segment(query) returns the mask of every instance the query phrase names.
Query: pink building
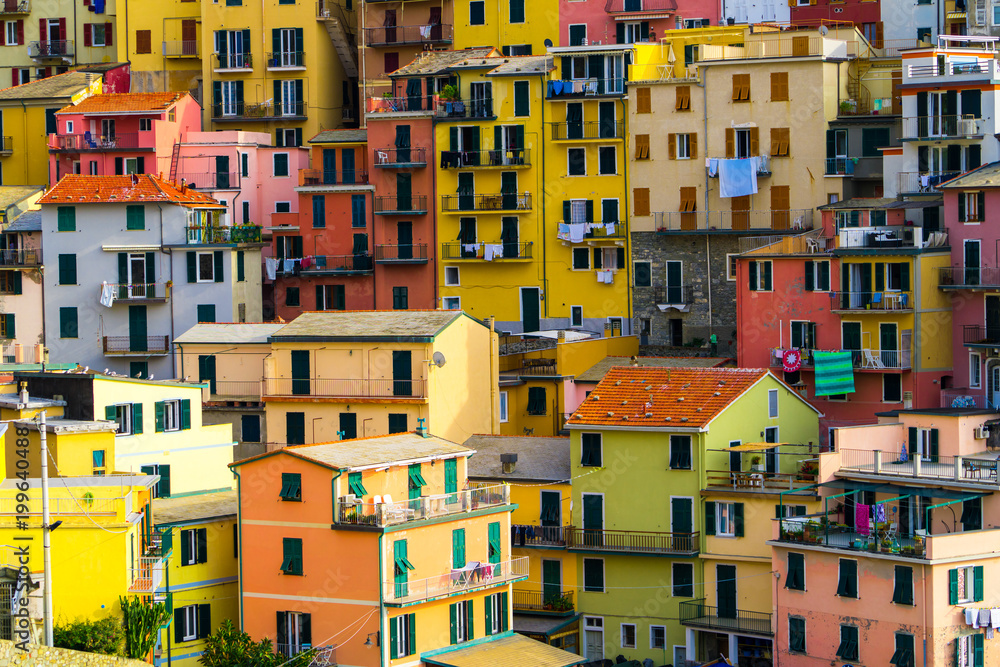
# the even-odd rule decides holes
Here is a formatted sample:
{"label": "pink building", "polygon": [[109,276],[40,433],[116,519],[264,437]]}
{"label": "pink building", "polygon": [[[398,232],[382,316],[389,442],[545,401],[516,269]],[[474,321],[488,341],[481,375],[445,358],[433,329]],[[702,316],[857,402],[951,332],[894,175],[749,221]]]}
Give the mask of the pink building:
{"label": "pink building", "polygon": [[1000,446],[1000,425],[988,426],[997,413],[971,409],[893,411],[882,416],[880,424],[838,429],[836,452],[819,454],[819,492],[823,510],[812,514],[784,499],[773,522],[772,557],[776,619],[775,664],[804,666],[855,664],[912,667],[923,665],[959,665],[970,667],[998,664],[1000,647],[979,621],[981,610],[1000,606],[995,582],[1000,575],[1000,529],[994,519],[998,511],[996,447]]}
{"label": "pink building", "polygon": [[165,92],[161,93],[125,93],[93,95],[75,105],[67,106],[56,113],[56,133],[49,135],[50,169],[50,183],[56,183],[64,174],[109,175],[170,173],[173,148],[188,132],[201,130],[201,107],[187,92]]}
{"label": "pink building", "polygon": [[696,0],[607,0],[600,2],[581,2],[577,0],[561,0],[559,5],[560,15],[560,46],[578,46],[586,44],[629,44],[637,42],[655,41],[667,30],[719,25],[720,16],[720,6],[718,2],[700,2]]}

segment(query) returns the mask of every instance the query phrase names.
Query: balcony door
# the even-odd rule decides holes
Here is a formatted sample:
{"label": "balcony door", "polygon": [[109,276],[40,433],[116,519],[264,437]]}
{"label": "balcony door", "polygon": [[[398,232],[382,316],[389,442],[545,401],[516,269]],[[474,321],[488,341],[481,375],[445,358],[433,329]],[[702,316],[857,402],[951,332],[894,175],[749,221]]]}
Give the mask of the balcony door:
{"label": "balcony door", "polygon": [[272,45],[276,48],[277,53],[274,54],[275,64],[280,67],[293,67],[301,65],[298,55],[301,47],[297,38],[297,32],[301,29],[291,28],[279,29],[274,37],[277,37],[276,44]]}
{"label": "balcony door", "polygon": [[458,183],[457,192],[458,196],[459,210],[474,210],[475,206],[475,181],[474,174],[467,172],[462,172],[458,174]]}
{"label": "balcony door", "polygon": [[543,540],[549,541],[553,541],[561,525],[561,493],[554,491],[543,491],[541,493],[541,507],[540,518],[543,536]]}
{"label": "balcony door", "polygon": [[413,396],[412,373],[411,352],[407,350],[402,351],[396,350],[392,352],[393,396]]}
{"label": "balcony door", "polygon": [[722,565],[720,564],[716,566],[716,575],[717,613],[720,618],[728,618],[735,619],[737,616],[737,595],[736,566],[732,565]]}
{"label": "balcony door", "polygon": [[964,284],[969,285],[980,285],[981,240],[964,240],[964,265],[965,269]]}
{"label": "balcony door", "polygon": [[548,603],[561,597],[561,560],[542,560],[542,583],[543,603]]}
{"label": "balcony door", "polygon": [[665,285],[666,295],[666,304],[679,305],[684,303],[683,298],[683,294],[682,281],[683,277],[681,261],[666,261],[666,281]]}
{"label": "balcony door", "polygon": [[397,14],[395,9],[386,9],[383,22],[385,41],[388,44],[394,44],[397,40],[397,32],[396,28],[397,24]]}
{"label": "balcony door", "polygon": [[310,392],[310,352],[307,350],[293,350],[291,353],[291,375],[292,379],[291,386],[292,394],[297,395],[308,395]]}
{"label": "balcony door", "polygon": [[116,133],[115,130],[115,119],[101,119],[101,139],[106,143],[114,141]]}
{"label": "balcony door", "polygon": [[471,93],[471,102],[472,106],[471,113],[472,117],[483,118],[493,116],[492,105],[492,83],[472,83],[470,87]]}
{"label": "balcony door", "polygon": [[413,259],[413,234],[411,221],[399,221],[397,224],[397,258],[401,260]]}
{"label": "balcony door", "polygon": [[229,155],[220,155],[215,157],[215,165],[216,175],[215,173],[216,188],[222,189],[226,189],[230,187],[229,163]]}
{"label": "balcony door", "polygon": [[147,323],[147,314],[145,305],[134,305],[129,307],[129,350],[132,352],[137,352],[147,351],[147,338],[148,334]]}
{"label": "balcony door", "polygon": [[859,367],[862,363],[862,330],[860,322],[842,322],[842,349],[852,351],[852,363],[855,367]]}
{"label": "balcony door", "polygon": [[186,56],[193,56],[197,55],[198,38],[197,37],[197,19],[182,19],[181,24],[182,50],[182,54]]}
{"label": "balcony door", "polygon": [[[778,472],[778,465],[779,447],[775,447],[765,451],[765,468],[767,473],[773,474]],[[765,443],[779,443],[778,436],[779,430],[777,426],[765,428]]]}
{"label": "balcony door", "polygon": [[126,279],[127,291],[127,298],[147,298],[151,296],[152,285],[147,283],[147,272],[150,267],[147,266],[147,258],[145,253],[129,253],[128,258]]}
{"label": "balcony door", "polygon": [[323,171],[322,182],[325,184],[336,184],[336,149],[328,149],[324,148],[322,152],[322,159]]}
{"label": "balcony door", "polygon": [[1000,341],[1000,296],[992,295],[986,295],[985,302],[986,340],[990,342]]}
{"label": "balcony door", "polygon": [[539,331],[540,327],[540,309],[539,307],[540,295],[538,288],[533,288],[521,287],[521,310],[522,332],[532,332]]}
{"label": "balcony door", "polygon": [[882,364],[887,368],[900,368],[899,359],[897,329],[896,323],[880,323],[879,328],[879,333]]}
{"label": "balcony door", "polygon": [[603,543],[604,515],[604,497],[600,494],[590,494],[586,493],[582,495],[583,509],[583,519],[584,541],[587,546],[601,546]]}

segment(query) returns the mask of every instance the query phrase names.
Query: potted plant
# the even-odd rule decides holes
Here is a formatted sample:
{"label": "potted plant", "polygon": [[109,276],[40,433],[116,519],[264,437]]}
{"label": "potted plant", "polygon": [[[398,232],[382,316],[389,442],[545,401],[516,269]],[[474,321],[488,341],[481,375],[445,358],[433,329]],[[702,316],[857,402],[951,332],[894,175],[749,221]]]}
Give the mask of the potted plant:
{"label": "potted plant", "polygon": [[874,542],[870,542],[867,546],[867,550],[874,553],[877,549],[877,544]]}
{"label": "potted plant", "polygon": [[751,459],[751,470],[755,472],[763,472],[765,468],[761,464],[761,457],[758,455],[754,455]]}
{"label": "potted plant", "polygon": [[457,87],[451,84],[448,84],[441,89],[438,94],[439,98],[444,101],[454,101],[458,99],[459,95]]}
{"label": "potted plant", "polygon": [[892,543],[890,539],[886,538],[881,541],[881,552],[887,553],[891,551]]}

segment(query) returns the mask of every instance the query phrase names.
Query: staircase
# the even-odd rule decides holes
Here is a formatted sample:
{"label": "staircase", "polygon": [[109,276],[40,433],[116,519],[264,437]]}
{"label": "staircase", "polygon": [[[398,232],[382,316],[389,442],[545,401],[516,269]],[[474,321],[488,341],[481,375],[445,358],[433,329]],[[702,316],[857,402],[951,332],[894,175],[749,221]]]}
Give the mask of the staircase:
{"label": "staircase", "polygon": [[175,142],[173,146],[170,165],[169,178],[170,182],[176,182],[177,171],[179,162],[180,144]]}
{"label": "staircase", "polygon": [[336,0],[318,0],[317,5],[317,20],[324,23],[347,76],[351,78],[357,78],[359,74],[356,38],[352,31],[341,6]]}

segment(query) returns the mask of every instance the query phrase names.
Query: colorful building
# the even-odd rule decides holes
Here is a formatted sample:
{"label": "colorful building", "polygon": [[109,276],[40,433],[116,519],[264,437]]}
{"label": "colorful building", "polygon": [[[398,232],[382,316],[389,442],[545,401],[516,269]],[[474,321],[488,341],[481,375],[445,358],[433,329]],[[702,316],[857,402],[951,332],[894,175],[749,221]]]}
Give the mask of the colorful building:
{"label": "colorful building", "polygon": [[[26,186],[8,186],[0,189],[0,199],[7,205],[0,228],[0,265],[4,270],[0,272],[0,324],[3,330],[0,334],[4,340],[2,363],[7,366],[40,363],[43,359],[44,329],[43,322],[41,228],[41,214],[35,204],[43,192],[41,188]],[[36,207],[34,210],[23,210],[28,207]]]}
{"label": "colorful building", "polygon": [[192,4],[186,0],[169,0],[153,4],[124,0],[116,6],[122,18],[117,24],[116,38],[121,59],[130,63],[132,81],[131,92],[188,91],[202,102],[202,73],[203,59],[211,55],[211,50],[204,51],[202,39],[202,3]]}
{"label": "colorful building", "polygon": [[459,441],[477,433],[491,433],[497,431],[497,385],[496,336],[490,327],[458,311],[406,311],[306,312],[270,336],[271,354],[265,361],[263,398],[268,426],[268,445],[303,444],[405,432],[422,424]]}
{"label": "colorful building", "polygon": [[[676,29],[694,29],[721,25],[720,2],[699,2],[692,0],[669,1],[665,0],[614,0],[604,3],[580,3],[573,0],[559,0],[559,30],[560,40],[557,46],[576,46],[648,43],[659,44],[659,38],[669,31]],[[729,12],[739,11],[726,7]]]}

